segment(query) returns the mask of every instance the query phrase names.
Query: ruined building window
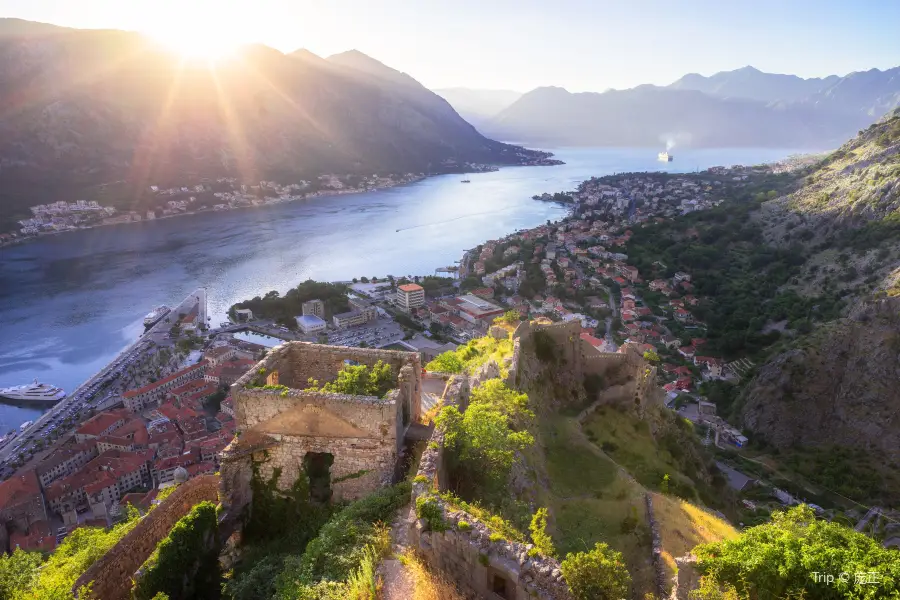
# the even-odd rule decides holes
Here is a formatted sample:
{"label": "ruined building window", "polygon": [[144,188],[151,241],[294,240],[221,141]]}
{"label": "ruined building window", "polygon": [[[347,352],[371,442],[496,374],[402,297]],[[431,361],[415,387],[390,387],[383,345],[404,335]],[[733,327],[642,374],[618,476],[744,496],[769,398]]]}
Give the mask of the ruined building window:
{"label": "ruined building window", "polygon": [[309,490],[310,500],[314,502],[325,503],[330,502],[332,496],[330,468],[334,461],[334,456],[330,453],[326,453],[308,452],[304,457],[303,462],[304,469],[309,479]]}
{"label": "ruined building window", "polygon": [[495,599],[511,600],[512,596],[512,587],[509,581],[498,571],[492,568],[491,568],[488,575],[489,581],[489,588]]}

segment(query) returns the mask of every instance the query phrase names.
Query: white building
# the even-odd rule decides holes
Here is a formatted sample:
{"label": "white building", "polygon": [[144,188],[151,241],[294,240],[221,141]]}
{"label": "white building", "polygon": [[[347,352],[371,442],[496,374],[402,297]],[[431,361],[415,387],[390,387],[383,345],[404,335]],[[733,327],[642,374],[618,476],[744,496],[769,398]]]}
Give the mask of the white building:
{"label": "white building", "polygon": [[362,310],[354,310],[347,312],[338,314],[333,316],[333,323],[336,328],[341,329],[365,324],[377,320],[377,312],[375,308],[370,306]]}
{"label": "white building", "polygon": [[305,315],[296,318],[297,323],[303,333],[308,334],[317,333],[326,330],[327,325],[325,321],[319,317],[311,314],[304,314]]}

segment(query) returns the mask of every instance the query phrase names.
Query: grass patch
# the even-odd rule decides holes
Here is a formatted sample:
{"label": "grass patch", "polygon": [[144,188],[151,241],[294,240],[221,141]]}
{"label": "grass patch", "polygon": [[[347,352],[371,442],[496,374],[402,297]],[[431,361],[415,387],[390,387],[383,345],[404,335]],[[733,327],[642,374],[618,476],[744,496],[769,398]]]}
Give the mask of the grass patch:
{"label": "grass patch", "polygon": [[481,366],[492,360],[496,361],[501,368],[501,377],[507,376],[507,371],[503,366],[505,358],[513,356],[513,340],[509,337],[498,339],[490,335],[474,339],[452,351],[443,353],[427,364],[425,368],[429,371],[448,373],[473,373]]}
{"label": "grass patch", "polygon": [[669,488],[673,494],[689,500],[697,500],[697,488],[702,488],[707,485],[699,475],[703,465],[697,466],[695,453],[688,452],[688,446],[695,437],[691,430],[679,428],[678,424],[667,424],[658,442],[650,431],[648,423],[617,409],[604,407],[598,410],[588,418],[584,426],[585,434],[618,464],[626,468],[633,477],[650,490],[658,491],[664,475],[669,474]]}
{"label": "grass patch", "polygon": [[458,591],[452,582],[440,573],[430,570],[412,551],[408,550],[398,557],[413,579],[414,585],[414,595],[408,600],[463,600],[463,596]]}
{"label": "grass patch", "polygon": [[662,558],[671,575],[675,573],[675,558],[683,556],[693,549],[697,544],[715,542],[725,539],[732,539],[738,536],[737,530],[725,521],[686,501],[661,494],[653,494],[654,514],[660,525],[660,536],[663,550]]}
{"label": "grass patch", "polygon": [[611,485],[617,479],[617,467],[613,462],[596,453],[589,443],[582,440],[577,420],[569,418],[553,417],[542,424],[541,438],[548,474],[552,481],[554,494],[561,496],[572,496],[602,490]]}
{"label": "grass patch", "polygon": [[643,489],[620,472],[616,465],[600,453],[581,433],[576,419],[559,416],[544,416],[541,420],[539,450],[532,455],[532,460],[543,461],[550,484],[540,488],[543,497],[538,502],[551,508],[552,521],[548,528],[559,556],[564,557],[567,553],[588,551],[598,542],[606,542],[612,548],[622,553],[633,582],[636,598],[654,590],[654,572],[648,560],[650,549],[649,529],[643,502]]}

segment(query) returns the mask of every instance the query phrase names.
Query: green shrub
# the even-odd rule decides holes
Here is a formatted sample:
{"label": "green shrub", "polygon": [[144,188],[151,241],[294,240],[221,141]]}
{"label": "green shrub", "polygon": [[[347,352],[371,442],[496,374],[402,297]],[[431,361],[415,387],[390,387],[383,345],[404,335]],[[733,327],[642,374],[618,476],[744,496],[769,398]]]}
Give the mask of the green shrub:
{"label": "green shrub", "polygon": [[[747,529],[736,539],[697,546],[694,551],[699,560],[698,567],[705,575],[713,575],[720,583],[733,586],[743,596],[764,600],[780,598],[888,598],[897,596],[900,579],[900,555],[895,550],[883,548],[878,542],[841,524],[817,519],[811,507],[802,505],[783,512],[774,512],[770,522]],[[872,584],[858,585],[855,579],[858,572],[866,574]],[[814,572],[835,575],[835,580],[831,582],[813,577]],[[840,581],[837,576],[842,573],[850,574],[849,581]]]}
{"label": "green shrub", "polygon": [[466,521],[462,520],[458,522],[457,527],[460,531],[467,531],[471,530],[471,525]]}
{"label": "green shrub", "polygon": [[390,521],[396,511],[408,501],[411,484],[404,482],[395,486],[379,490],[351,504],[333,516],[321,529],[317,537],[308,544],[302,556],[287,556],[284,561],[284,568],[275,581],[275,593],[273,597],[277,600],[331,600],[335,598],[346,600],[348,581],[355,578],[358,585],[360,571],[366,572],[366,558],[372,547],[378,552],[384,552],[390,544],[389,529],[382,524]]}
{"label": "green shrub", "polygon": [[577,600],[617,600],[630,596],[631,578],[625,567],[621,553],[610,549],[605,543],[597,543],[592,551],[568,554],[561,564],[560,569],[567,584]]}
{"label": "green shrub", "polygon": [[371,368],[367,365],[346,365],[339,371],[335,380],[320,386],[318,381],[312,378],[308,380],[308,390],[354,395],[374,396],[380,398],[397,385],[397,379],[390,365],[379,360]]}
{"label": "green shrub", "polygon": [[443,512],[439,503],[436,497],[432,495],[425,495],[417,497],[415,508],[417,518],[424,520],[427,525],[429,530],[439,532],[444,531],[448,528],[443,517]]}
{"label": "green shrub", "polygon": [[[531,540],[534,545],[533,549],[542,554],[549,557],[556,557],[556,550],[553,544],[551,536],[546,531],[547,526],[548,508],[539,508],[533,515],[530,526]],[[529,554],[534,555],[530,550]]]}

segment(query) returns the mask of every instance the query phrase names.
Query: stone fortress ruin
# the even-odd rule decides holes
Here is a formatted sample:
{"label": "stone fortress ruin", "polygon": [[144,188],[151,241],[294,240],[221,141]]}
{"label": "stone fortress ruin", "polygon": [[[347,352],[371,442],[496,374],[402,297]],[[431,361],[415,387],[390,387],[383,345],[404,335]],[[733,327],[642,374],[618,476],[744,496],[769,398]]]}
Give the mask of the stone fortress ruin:
{"label": "stone fortress ruin", "polygon": [[[278,489],[289,490],[305,472],[317,499],[341,501],[360,498],[391,481],[402,450],[407,429],[419,419],[422,393],[420,360],[418,353],[321,345],[301,342],[290,342],[272,349],[264,359],[231,387],[239,436],[221,455],[222,499],[231,515],[237,515],[251,502],[250,479],[255,469],[264,481],[278,474]],[[333,381],[345,365],[375,365],[379,360],[390,366],[398,383],[383,398],[342,394],[307,389],[310,378],[322,384]]]}
{"label": "stone fortress ruin", "polygon": [[[201,500],[219,500],[219,531],[223,540],[240,530],[252,508],[254,475],[265,481],[276,479],[278,489],[287,492],[306,476],[311,498],[321,501],[341,501],[358,499],[396,480],[406,439],[421,438],[422,367],[418,353],[289,342],[275,348],[231,388],[237,426],[236,439],[219,455],[220,474],[189,480],[78,580],[80,585],[91,581],[106,599],[129,598],[132,573],[144,562],[175,522]],[[556,382],[578,382],[595,373],[605,382],[593,403],[627,403],[637,412],[660,399],[660,390],[654,385],[655,371],[634,348],[627,346],[617,353],[600,353],[580,338],[578,323],[541,324],[525,322],[512,333],[514,352],[501,366],[491,360],[474,374],[451,375],[441,401],[465,411],[472,389],[506,371],[506,384],[523,391],[541,386],[540,372],[552,371]],[[436,498],[443,519],[451,526],[446,532],[432,531],[412,512],[405,522],[408,541],[429,565],[444,572],[467,597],[502,598],[506,600],[572,600],[555,559],[529,553],[531,545],[496,539],[479,519]],[[382,397],[345,394],[309,389],[310,378],[321,384],[334,381],[346,365],[374,365],[379,361],[390,366],[396,384]],[[412,502],[447,488],[442,430],[435,429],[422,455],[412,492]],[[537,339],[551,339],[555,355],[553,365],[542,364],[535,351]],[[470,527],[458,527],[465,520]]]}

